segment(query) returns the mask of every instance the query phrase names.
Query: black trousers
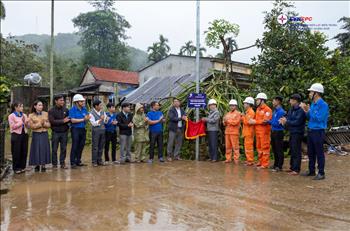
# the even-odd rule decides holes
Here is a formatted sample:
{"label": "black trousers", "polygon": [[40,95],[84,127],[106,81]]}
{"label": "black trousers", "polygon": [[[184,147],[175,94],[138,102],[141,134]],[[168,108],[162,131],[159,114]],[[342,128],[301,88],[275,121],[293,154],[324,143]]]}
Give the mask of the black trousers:
{"label": "black trousers", "polygon": [[84,128],[73,128],[75,127],[71,128],[72,144],[70,157],[71,165],[77,165],[81,163],[82,152],[84,148],[86,139],[86,129]]}
{"label": "black trousers", "polygon": [[12,166],[14,171],[22,170],[26,168],[27,159],[28,147],[28,137],[23,128],[22,134],[12,133],[11,134],[11,143],[12,163],[13,161]]}
{"label": "black trousers", "polygon": [[68,137],[68,132],[54,132],[53,130],[52,135],[52,141],[51,139],[52,147],[52,163],[53,165],[57,165],[58,164],[58,160],[57,155],[58,146],[60,146],[60,156],[59,161],[60,159],[60,165],[64,165],[65,163],[66,156],[66,152]]}
{"label": "black trousers", "polygon": [[217,131],[209,131],[207,132],[208,136],[209,154],[210,159],[213,160],[218,160],[218,138],[219,132]]}
{"label": "black trousers", "polygon": [[325,137],[325,131],[323,130],[309,130],[308,133],[307,147],[308,147],[309,168],[309,172],[314,173],[315,172],[315,168],[316,160],[317,158],[318,172],[319,174],[324,175],[325,173],[324,169],[325,167],[325,156],[323,150],[323,145]]}
{"label": "black trousers", "polygon": [[150,159],[153,159],[154,157],[154,153],[155,145],[157,142],[158,154],[158,159],[163,157],[163,132],[150,132]]}
{"label": "black trousers", "polygon": [[278,168],[282,169],[284,160],[283,145],[284,131],[272,131],[271,136],[271,140],[272,148],[274,156],[274,167],[278,167]]}
{"label": "black trousers", "polygon": [[290,170],[297,172],[300,172],[301,162],[302,155],[301,151],[301,147],[303,136],[303,134],[299,134],[295,133],[297,134],[290,134],[289,144],[290,148],[290,156],[291,154],[290,161]]}
{"label": "black trousers", "polygon": [[105,158],[105,161],[110,161],[109,154],[110,144],[112,147],[111,157],[112,161],[116,161],[116,151],[117,137],[117,133],[115,132],[110,132],[106,131],[105,134],[105,150],[104,154]]}

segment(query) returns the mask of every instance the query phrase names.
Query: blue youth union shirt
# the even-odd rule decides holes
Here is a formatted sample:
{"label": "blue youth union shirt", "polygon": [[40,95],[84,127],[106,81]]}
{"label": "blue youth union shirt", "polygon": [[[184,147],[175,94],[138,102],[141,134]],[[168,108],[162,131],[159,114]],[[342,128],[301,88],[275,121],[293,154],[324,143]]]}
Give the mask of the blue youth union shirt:
{"label": "blue youth union shirt", "polygon": [[309,118],[308,127],[309,129],[314,130],[326,129],[327,127],[327,123],[329,115],[329,108],[327,103],[321,98],[322,99],[317,100],[317,102],[316,103],[312,103],[309,111],[307,114],[308,120]]}
{"label": "blue youth union shirt", "polygon": [[272,119],[269,121],[268,122],[272,127],[272,131],[283,131],[284,129],[284,127],[277,121],[284,116],[285,116],[286,113],[280,105],[279,107],[275,108],[274,113],[273,111]]}
{"label": "blue youth union shirt", "polygon": [[[88,113],[86,107],[82,107],[80,110],[75,104],[69,111],[69,117],[75,119],[83,119]],[[71,123],[71,127],[76,128],[85,128],[86,123],[84,120],[83,122],[77,123]]]}
{"label": "blue youth union shirt", "polygon": [[106,124],[105,125],[105,130],[109,132],[116,132],[117,125],[113,125],[112,122],[113,121],[115,121],[117,116],[117,114],[116,113],[112,113],[112,114],[109,112],[106,113],[107,117],[111,117],[110,118]]}
{"label": "blue youth union shirt", "polygon": [[[147,113],[147,116],[150,120],[154,121],[155,120],[159,120],[163,114],[161,111],[151,111]],[[158,124],[151,125],[149,126],[149,130],[152,132],[162,132],[163,127],[162,123],[156,123]]]}

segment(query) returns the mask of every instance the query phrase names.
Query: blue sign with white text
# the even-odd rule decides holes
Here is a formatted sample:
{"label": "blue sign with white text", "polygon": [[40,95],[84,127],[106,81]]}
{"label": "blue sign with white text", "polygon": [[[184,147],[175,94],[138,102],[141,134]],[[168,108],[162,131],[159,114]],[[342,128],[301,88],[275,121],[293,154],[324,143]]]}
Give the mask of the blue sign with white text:
{"label": "blue sign with white text", "polygon": [[205,108],[206,106],[206,94],[202,93],[190,93],[188,97],[188,107],[191,108]]}

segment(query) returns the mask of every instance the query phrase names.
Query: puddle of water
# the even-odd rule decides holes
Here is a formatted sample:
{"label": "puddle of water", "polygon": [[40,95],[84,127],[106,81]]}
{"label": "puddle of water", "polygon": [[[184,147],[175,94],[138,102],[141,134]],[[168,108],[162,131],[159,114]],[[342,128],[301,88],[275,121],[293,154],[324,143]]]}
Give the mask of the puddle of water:
{"label": "puddle of water", "polygon": [[349,157],[341,157],[343,161],[339,162],[336,157],[327,157],[327,180],[317,183],[307,178],[289,176],[285,173],[274,173],[249,167],[216,163],[185,161],[160,164],[135,164],[116,166],[108,166],[95,168],[85,167],[75,170],[49,170],[45,173],[28,172],[24,175],[16,175],[9,181],[10,193],[1,196],[1,230],[147,230],[323,230],[347,230],[350,225],[349,184],[350,176],[349,172],[350,162]]}

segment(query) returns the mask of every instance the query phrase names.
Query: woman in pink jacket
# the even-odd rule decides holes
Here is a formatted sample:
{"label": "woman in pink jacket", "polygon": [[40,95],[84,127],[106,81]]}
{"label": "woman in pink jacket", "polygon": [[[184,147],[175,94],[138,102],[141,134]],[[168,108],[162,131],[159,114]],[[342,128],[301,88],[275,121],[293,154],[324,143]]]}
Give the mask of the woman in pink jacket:
{"label": "woman in pink jacket", "polygon": [[23,104],[17,102],[12,105],[12,109],[11,113],[8,117],[9,127],[10,125],[11,139],[11,147],[13,170],[16,174],[24,173],[26,166],[27,158],[28,144],[28,140],[27,129],[29,126],[29,121],[27,116],[23,112]]}

